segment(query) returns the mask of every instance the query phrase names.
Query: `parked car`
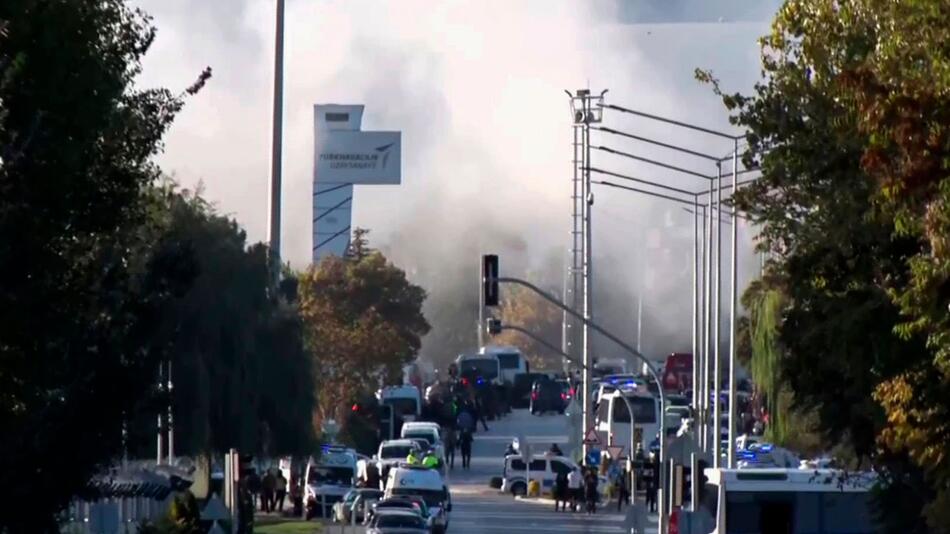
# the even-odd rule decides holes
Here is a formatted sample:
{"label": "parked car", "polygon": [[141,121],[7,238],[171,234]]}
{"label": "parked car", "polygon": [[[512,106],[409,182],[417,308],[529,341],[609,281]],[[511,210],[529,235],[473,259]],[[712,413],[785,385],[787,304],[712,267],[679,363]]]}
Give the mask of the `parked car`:
{"label": "parked car", "polygon": [[368,513],[374,503],[382,498],[383,492],[380,490],[372,488],[358,488],[350,491],[344,496],[343,500],[334,504],[333,509],[333,521],[348,524],[354,521],[353,515],[355,512],[355,520],[361,524],[368,517]]}
{"label": "parked car", "polygon": [[[535,456],[531,459],[529,467],[531,480],[540,480],[542,493],[548,493],[552,490],[557,474],[561,472],[567,473],[571,471],[580,470],[578,464],[568,457],[547,454],[539,456]],[[528,488],[525,480],[526,470],[526,465],[521,455],[510,455],[505,458],[505,464],[503,469],[501,490],[512,495],[524,495]],[[598,491],[603,495],[608,485],[606,477],[599,477]]]}

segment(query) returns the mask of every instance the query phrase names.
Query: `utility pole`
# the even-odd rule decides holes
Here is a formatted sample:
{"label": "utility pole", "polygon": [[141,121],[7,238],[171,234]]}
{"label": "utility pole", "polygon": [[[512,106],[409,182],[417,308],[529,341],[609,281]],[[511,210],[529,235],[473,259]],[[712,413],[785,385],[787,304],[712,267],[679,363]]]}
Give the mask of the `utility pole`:
{"label": "utility pole", "polygon": [[268,237],[270,256],[270,265],[275,283],[280,279],[281,257],[281,201],[282,179],[282,105],[283,83],[284,29],[284,16],[285,0],[277,0],[276,13],[275,56],[273,107],[272,154],[271,163],[271,178],[269,192],[269,216]]}
{"label": "utility pole", "polygon": [[[577,281],[578,267],[581,277],[582,302],[578,303],[576,291],[574,295],[572,310],[576,310],[579,303],[583,310],[581,341],[582,353],[582,433],[591,427],[592,421],[589,404],[591,384],[591,373],[590,336],[588,324],[592,316],[592,245],[591,216],[593,197],[590,185],[590,124],[601,123],[604,91],[598,96],[592,96],[589,89],[580,89],[573,93],[566,91],[570,99],[573,116],[573,130],[574,134],[573,153],[574,175],[573,179],[572,252],[572,272],[573,288],[577,289]],[[585,459],[589,449],[585,443],[583,450]]]}

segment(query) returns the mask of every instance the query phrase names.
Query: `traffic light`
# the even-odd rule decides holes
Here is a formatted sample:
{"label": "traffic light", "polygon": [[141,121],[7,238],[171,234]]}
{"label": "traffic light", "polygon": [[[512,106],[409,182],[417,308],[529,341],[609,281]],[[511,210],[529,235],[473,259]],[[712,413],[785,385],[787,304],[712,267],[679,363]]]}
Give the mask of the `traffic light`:
{"label": "traffic light", "polygon": [[497,306],[499,302],[498,277],[499,275],[499,260],[497,255],[492,254],[488,255],[483,255],[482,276],[483,294],[484,306]]}

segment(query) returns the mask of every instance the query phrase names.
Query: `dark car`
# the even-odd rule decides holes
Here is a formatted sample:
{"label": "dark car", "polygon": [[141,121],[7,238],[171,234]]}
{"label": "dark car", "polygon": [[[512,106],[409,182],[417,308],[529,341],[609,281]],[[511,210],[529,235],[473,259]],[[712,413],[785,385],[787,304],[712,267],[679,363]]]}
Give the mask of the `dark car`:
{"label": "dark car", "polygon": [[530,404],[530,397],[533,384],[537,381],[542,380],[548,380],[549,378],[545,373],[523,373],[514,376],[514,381],[509,391],[510,399],[510,404],[512,408],[527,408]]}
{"label": "dark car", "polygon": [[566,408],[568,398],[562,387],[558,382],[549,379],[536,381],[532,387],[530,397],[530,410],[532,414],[539,414],[550,411],[554,411],[563,414]]}

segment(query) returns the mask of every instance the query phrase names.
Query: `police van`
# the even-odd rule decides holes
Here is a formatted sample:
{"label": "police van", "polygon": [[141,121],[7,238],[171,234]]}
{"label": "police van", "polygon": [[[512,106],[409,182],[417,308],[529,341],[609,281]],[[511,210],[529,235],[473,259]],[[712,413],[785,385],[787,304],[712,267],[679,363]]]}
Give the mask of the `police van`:
{"label": "police van", "polygon": [[[572,471],[582,474],[580,466],[568,457],[545,453],[545,454],[532,457],[527,467],[521,455],[506,455],[502,478],[501,491],[517,496],[524,496],[527,492],[526,473],[533,480],[540,482],[541,493],[551,493],[558,474],[562,472],[566,475]],[[607,477],[598,476],[598,491],[602,497],[608,485]]]}
{"label": "police van", "polygon": [[437,533],[444,533],[449,527],[449,515],[452,509],[451,494],[443,478],[437,470],[429,469],[419,466],[411,466],[407,464],[403,464],[390,470],[384,495],[384,499],[406,495],[415,495],[420,497],[424,500],[429,511],[429,520],[432,532]]}
{"label": "police van", "polygon": [[304,479],[304,496],[308,519],[315,516],[330,517],[333,505],[341,500],[355,485],[357,474],[357,468],[358,454],[352,449],[340,446],[325,445],[321,449],[321,453],[318,459],[311,458],[308,462]]}

